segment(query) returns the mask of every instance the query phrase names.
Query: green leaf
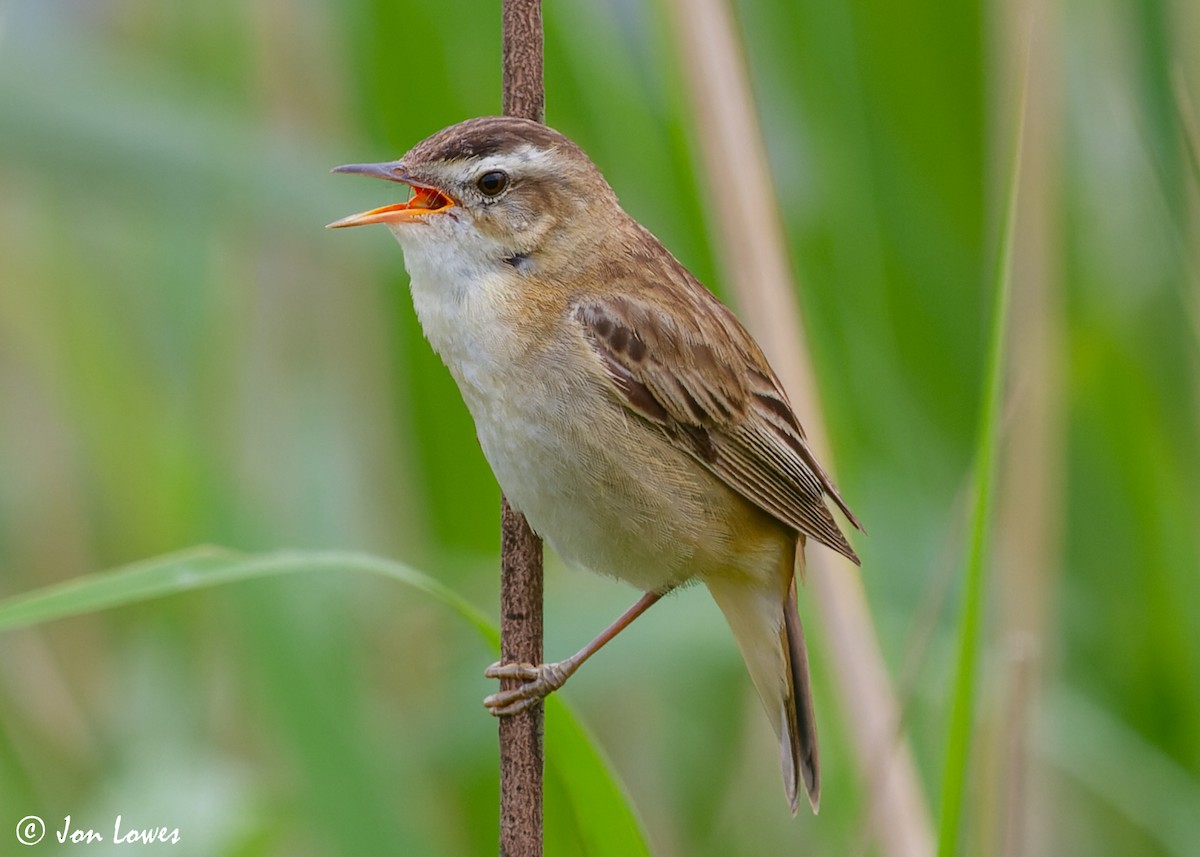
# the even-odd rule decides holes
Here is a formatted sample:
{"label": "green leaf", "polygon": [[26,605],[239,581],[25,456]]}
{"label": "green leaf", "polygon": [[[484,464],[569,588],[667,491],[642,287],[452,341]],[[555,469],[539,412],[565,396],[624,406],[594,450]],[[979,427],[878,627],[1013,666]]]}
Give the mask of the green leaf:
{"label": "green leaf", "polygon": [[[499,650],[499,633],[489,619],[469,602],[433,578],[402,563],[360,553],[331,551],[281,551],[251,556],[215,546],[200,546],[58,584],[0,601],[0,632],[228,583],[305,572],[364,572],[395,580],[436,598],[472,625],[493,649]],[[547,706],[547,801],[548,829],[566,845],[585,855],[649,855],[644,834],[625,793],[591,738],[563,700],[551,696]]]}
{"label": "green leaf", "polygon": [[327,551],[280,551],[254,556],[215,546],[200,546],[54,585],[0,602],[0,631],[12,629],[231,582],[305,572],[332,571],[358,571],[394,579],[437,598],[470,622],[495,649],[499,646],[498,631],[481,611],[433,578],[398,562],[355,552]]}
{"label": "green leaf", "polygon": [[974,715],[986,569],[1000,438],[1000,416],[1005,376],[1005,348],[1025,109],[1026,83],[1023,79],[1015,131],[1014,152],[1007,184],[1005,210],[993,277],[993,306],[982,411],[976,436],[974,488],[972,498],[956,670],[943,778],[937,857],[950,857],[957,852],[964,813],[965,784],[974,738]]}
{"label": "green leaf", "polygon": [[547,773],[545,786],[546,854],[568,854],[572,841],[579,853],[592,857],[637,857],[650,854],[640,823],[621,784],[607,773],[609,767],[588,732],[559,697],[550,696],[546,706],[546,747]]}

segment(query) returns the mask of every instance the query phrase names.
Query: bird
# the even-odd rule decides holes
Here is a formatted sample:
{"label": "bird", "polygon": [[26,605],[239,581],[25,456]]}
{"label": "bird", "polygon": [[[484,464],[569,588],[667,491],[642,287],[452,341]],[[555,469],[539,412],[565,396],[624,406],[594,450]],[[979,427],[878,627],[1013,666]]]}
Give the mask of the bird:
{"label": "bird", "polygon": [[817,460],[775,371],[743,324],[625,209],[598,168],[577,144],[545,124],[512,116],[470,118],[433,134],[396,161],[340,166],[332,172],[366,175],[409,186],[409,199],[337,220],[329,228],[385,224],[401,246],[415,310],[426,338],[451,373],[475,424],[482,451],[507,499],[568,564],[628,582],[645,595],[578,654],[552,664],[492,664],[488,677],[521,679],[519,686],[488,696],[484,704],[498,717],[517,713],[559,688],[591,655],[665,594],[696,580],[705,585],[728,622],[779,743],[786,796],[794,816],[802,788],[814,812],[819,809],[820,773],[807,651],[797,606],[796,578],[803,575],[805,542],[810,539],[860,563],[827,502],[859,530],[861,525]]}

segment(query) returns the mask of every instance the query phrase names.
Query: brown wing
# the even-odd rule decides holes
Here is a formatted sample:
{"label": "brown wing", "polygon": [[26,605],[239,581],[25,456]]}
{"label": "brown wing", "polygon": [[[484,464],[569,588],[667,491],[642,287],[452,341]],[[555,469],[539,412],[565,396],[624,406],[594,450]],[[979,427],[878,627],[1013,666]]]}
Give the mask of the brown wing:
{"label": "brown wing", "polygon": [[628,408],[660,428],[667,437],[735,490],[786,525],[859,562],[822,498],[828,494],[856,527],[860,525],[814,457],[778,381],[757,346],[728,310],[700,286],[687,290],[690,318],[662,312],[651,302],[629,297],[610,297],[581,301],[574,306],[574,316],[608,373],[616,394]]}

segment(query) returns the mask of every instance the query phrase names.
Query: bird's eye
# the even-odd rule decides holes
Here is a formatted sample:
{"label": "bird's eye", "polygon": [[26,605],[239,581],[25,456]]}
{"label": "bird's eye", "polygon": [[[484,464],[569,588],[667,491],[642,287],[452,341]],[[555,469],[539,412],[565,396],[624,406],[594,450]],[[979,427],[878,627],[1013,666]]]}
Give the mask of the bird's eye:
{"label": "bird's eye", "polygon": [[508,185],[509,179],[505,172],[497,170],[493,170],[485,173],[478,178],[476,183],[479,190],[486,196],[495,196],[502,192]]}

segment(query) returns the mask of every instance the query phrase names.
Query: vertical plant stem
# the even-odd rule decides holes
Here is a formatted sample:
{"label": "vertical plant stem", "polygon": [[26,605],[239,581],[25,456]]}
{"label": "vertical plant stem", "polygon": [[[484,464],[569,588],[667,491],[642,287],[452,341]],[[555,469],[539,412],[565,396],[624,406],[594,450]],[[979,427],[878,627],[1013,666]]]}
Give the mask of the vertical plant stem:
{"label": "vertical plant stem", "polygon": [[958,653],[944,771],[937,857],[951,857],[957,852],[963,819],[963,801],[974,736],[974,714],[985,583],[985,561],[988,553],[996,468],[999,449],[999,424],[1005,373],[1005,350],[1015,228],[1024,124],[1027,73],[1023,75],[1016,122],[1014,153],[1006,190],[1006,201],[993,277],[992,319],[984,384],[984,398],[976,441],[975,476]]}
{"label": "vertical plant stem", "polygon": [[[811,444],[827,466],[831,461],[813,368],[809,359],[773,183],[750,88],[749,74],[728,0],[673,0],[666,5],[672,15],[686,84],[689,89],[705,168],[711,182],[720,183],[736,163],[740,191],[713,209],[725,275],[749,328],[771,360],[805,426]],[[927,857],[933,850],[932,825],[908,744],[900,734],[899,707],[872,621],[858,569],[829,551],[815,551],[809,559],[809,587],[818,610],[824,644],[818,656],[832,661],[844,719],[862,778],[870,793],[868,820],[875,826],[879,853],[889,857]]]}
{"label": "vertical plant stem", "polygon": [[[992,116],[992,150],[1005,155],[1010,144],[1011,112],[1026,63],[1028,67],[1021,169],[1019,177],[1020,216],[1014,226],[1010,337],[1015,344],[1007,372],[1013,394],[1003,417],[1005,447],[1021,453],[1004,457],[997,497],[996,580],[999,660],[996,691],[1005,699],[981,716],[987,784],[981,792],[979,852],[1007,857],[1054,852],[1048,836],[1056,829],[1051,791],[1058,786],[1034,747],[1038,713],[1042,710],[1047,665],[1054,663],[1056,596],[1062,561],[1066,503],[1066,344],[1063,222],[1063,144],[1066,123],[1062,11],[1056,0],[991,0],[992,39],[989,103],[997,106]],[[994,157],[994,187],[1003,187],[1009,165]]]}
{"label": "vertical plant stem", "polygon": [[545,101],[543,75],[543,26],[540,0],[504,0],[502,15],[503,39],[502,48],[503,76],[503,114],[543,122],[545,117]]}
{"label": "vertical plant stem", "polygon": [[[543,851],[544,705],[540,702],[520,714],[499,718],[500,766],[500,853],[502,857],[540,857]],[[502,498],[501,661],[540,664],[543,659],[543,569],[541,540],[531,531],[523,515]],[[542,122],[544,115],[542,0],[503,0],[502,15],[503,113]],[[506,689],[519,682],[505,679],[501,686]]]}
{"label": "vertical plant stem", "polygon": [[[526,711],[499,719],[500,769],[500,854],[504,857],[536,857],[542,854],[544,746],[544,704],[540,701]],[[543,588],[541,540],[531,531],[522,514],[512,509],[506,499],[502,500],[501,657],[503,662],[521,662],[537,664],[542,662],[542,602]],[[520,682],[507,679],[501,683],[506,689]]]}

